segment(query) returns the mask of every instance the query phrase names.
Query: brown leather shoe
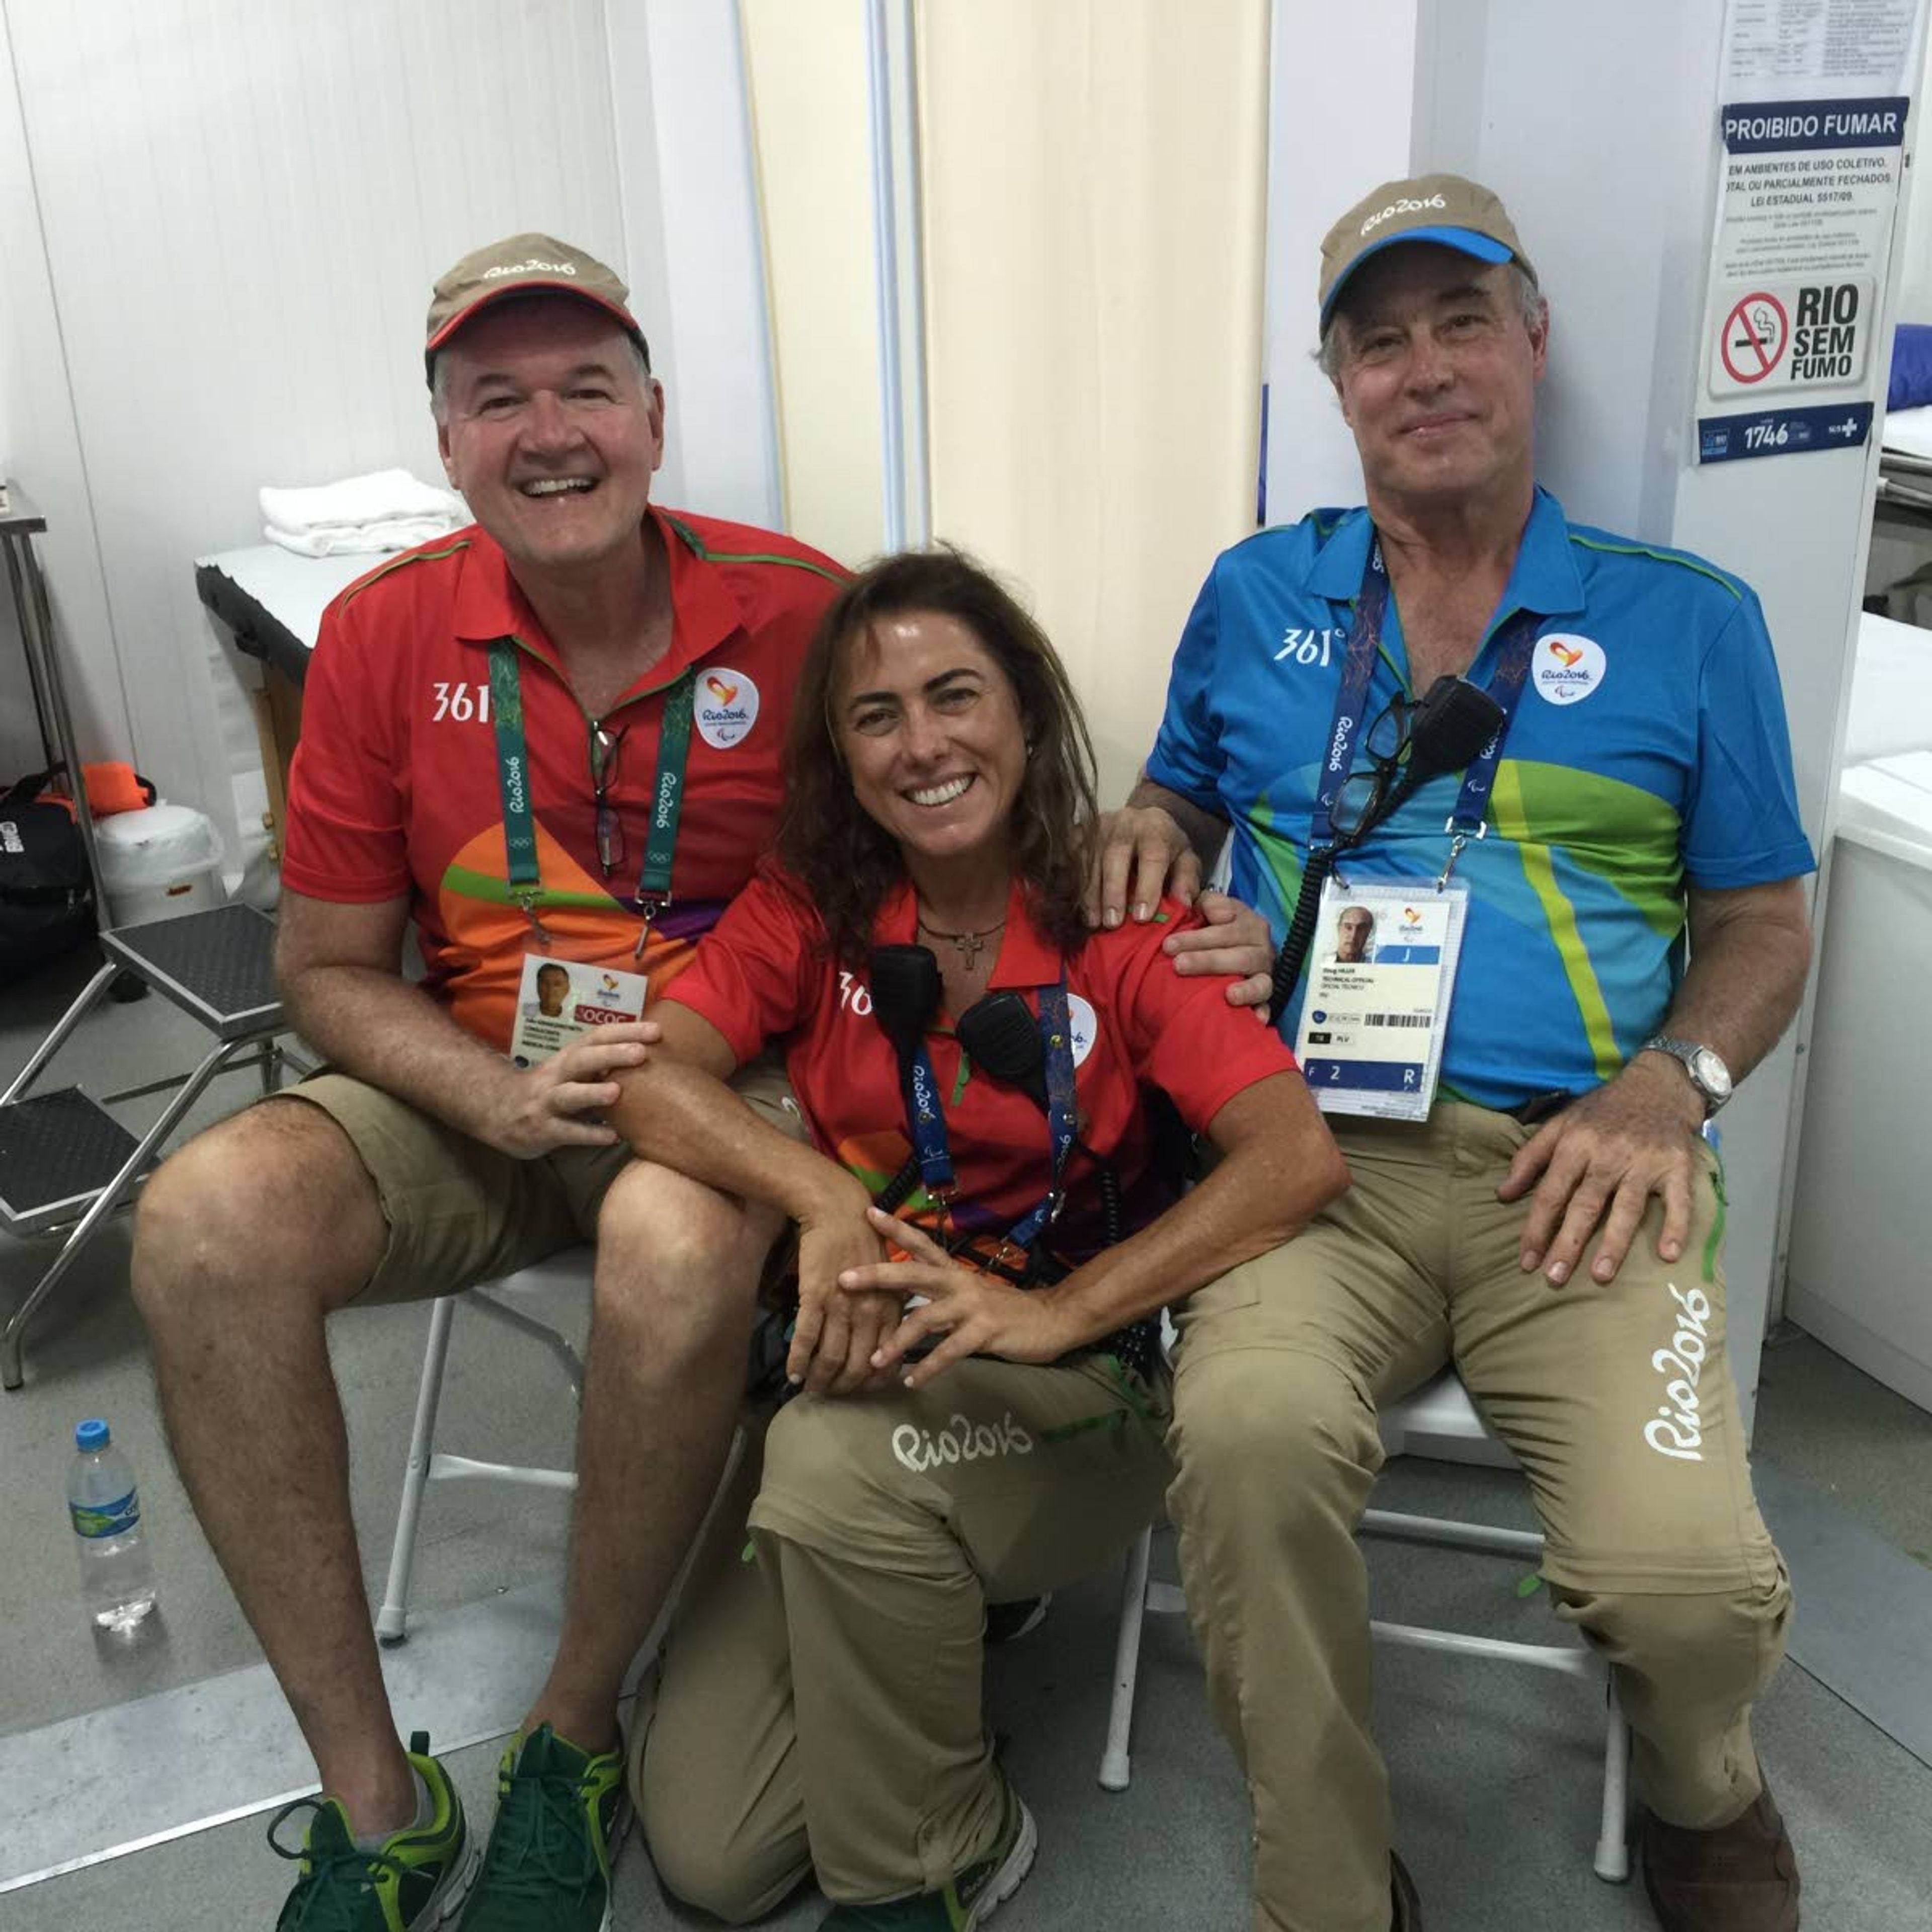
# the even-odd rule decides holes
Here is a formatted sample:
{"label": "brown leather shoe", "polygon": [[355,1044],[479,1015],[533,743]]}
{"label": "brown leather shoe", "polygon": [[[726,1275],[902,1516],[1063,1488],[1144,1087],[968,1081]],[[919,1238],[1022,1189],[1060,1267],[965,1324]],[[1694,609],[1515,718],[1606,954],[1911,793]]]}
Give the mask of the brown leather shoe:
{"label": "brown leather shoe", "polygon": [[1664,1932],[1798,1932],[1800,1882],[1794,1850],[1767,1784],[1750,1808],[1737,1821],[1712,1831],[1694,1831],[1667,1825],[1646,1809],[1641,1814],[1640,1839],[1646,1889]]}
{"label": "brown leather shoe", "polygon": [[1418,1892],[1412,1880],[1400,1858],[1391,1853],[1391,1885],[1392,1906],[1391,1932],[1422,1932],[1423,1923]]}

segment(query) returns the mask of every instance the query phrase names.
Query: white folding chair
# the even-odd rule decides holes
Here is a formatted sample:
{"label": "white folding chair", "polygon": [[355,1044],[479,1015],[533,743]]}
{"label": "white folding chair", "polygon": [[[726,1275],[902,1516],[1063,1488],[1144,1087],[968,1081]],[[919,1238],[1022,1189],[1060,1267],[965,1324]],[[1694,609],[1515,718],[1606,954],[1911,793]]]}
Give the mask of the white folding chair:
{"label": "white folding chair", "polygon": [[559,1330],[508,1304],[502,1297],[544,1289],[580,1289],[587,1296],[592,1284],[594,1250],[588,1245],[566,1249],[514,1274],[436,1300],[433,1305],[388,1576],[376,1624],[377,1637],[385,1644],[400,1643],[407,1635],[407,1601],[422,1504],[430,1481],[459,1479],[483,1479],[572,1492],[578,1480],[574,1470],[501,1463],[437,1451],[434,1443],[452,1326],[459,1303],[540,1345],[564,1376],[574,1400],[581,1402],[583,1364],[579,1353]]}
{"label": "white folding chair", "polygon": [[[1426,1651],[1504,1661],[1604,1682],[1607,1713],[1600,1826],[1592,1868],[1606,1882],[1623,1882],[1629,1875],[1627,1828],[1629,1733],[1616,1701],[1613,1676],[1585,1645],[1537,1645],[1375,1620],[1370,1628],[1379,1641]],[[1486,1430],[1461,1382],[1450,1371],[1401,1402],[1385,1405],[1378,1420],[1385,1450],[1390,1456],[1406,1453],[1451,1462],[1514,1467],[1510,1453]],[[1173,1586],[1148,1581],[1152,1528],[1137,1540],[1126,1563],[1112,1700],[1098,1778],[1109,1791],[1126,1790],[1131,1774],[1130,1742],[1143,1614],[1184,1609],[1184,1594]],[[1491,1526],[1372,1510],[1364,1512],[1360,1531],[1540,1562],[1544,1544],[1540,1535]]]}
{"label": "white folding chair", "polygon": [[[574,1401],[581,1403],[582,1357],[560,1331],[508,1304],[502,1297],[549,1289],[580,1289],[587,1297],[593,1280],[594,1249],[585,1245],[565,1250],[510,1275],[437,1300],[433,1305],[387,1581],[376,1625],[378,1638],[385,1646],[400,1643],[407,1636],[407,1600],[422,1504],[428,1484],[437,1480],[482,1479],[574,1492],[578,1480],[574,1470],[487,1461],[436,1450],[435,1437],[451,1330],[457,1306],[462,1303],[542,1347],[566,1378]],[[730,1486],[746,1445],[742,1427],[735,1430],[718,1486],[632,1667],[632,1677],[657,1652],[716,1508]]]}

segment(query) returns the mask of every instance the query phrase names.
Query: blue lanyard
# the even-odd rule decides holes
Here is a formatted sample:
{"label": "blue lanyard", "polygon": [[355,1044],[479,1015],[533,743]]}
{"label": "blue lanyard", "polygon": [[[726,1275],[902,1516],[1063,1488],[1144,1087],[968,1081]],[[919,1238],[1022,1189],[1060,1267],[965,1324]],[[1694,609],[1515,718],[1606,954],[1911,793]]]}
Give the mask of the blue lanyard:
{"label": "blue lanyard", "polygon": [[[1335,844],[1331,809],[1354,768],[1387,608],[1389,585],[1378,540],[1372,538],[1344,656],[1342,676],[1311,824],[1310,850],[1330,849]],[[1502,718],[1490,740],[1468,766],[1454,814],[1444,829],[1462,838],[1480,836],[1510,720],[1528,675],[1541,614],[1520,610],[1496,633],[1498,664],[1487,692],[1502,710]]]}
{"label": "blue lanyard", "polygon": [[[1064,978],[1060,982],[1039,989],[1039,1023],[1045,1048],[1051,1174],[1048,1192],[1039,1204],[1013,1226],[1006,1238],[1017,1247],[1028,1247],[1058,1216],[1064,1198],[1063,1178],[1078,1132],[1070,1006]],[[946,1198],[955,1186],[954,1171],[936,1078],[927,1048],[922,1041],[911,1058],[906,1077],[905,1107],[922,1186],[934,1198]]]}
{"label": "blue lanyard", "polygon": [[1334,844],[1331,809],[1354,768],[1356,749],[1364,727],[1364,715],[1372,683],[1389,588],[1378,539],[1372,532],[1370,548],[1346,648],[1340,684],[1328,740],[1328,752],[1318,784],[1310,833],[1311,850],[1327,850]]}

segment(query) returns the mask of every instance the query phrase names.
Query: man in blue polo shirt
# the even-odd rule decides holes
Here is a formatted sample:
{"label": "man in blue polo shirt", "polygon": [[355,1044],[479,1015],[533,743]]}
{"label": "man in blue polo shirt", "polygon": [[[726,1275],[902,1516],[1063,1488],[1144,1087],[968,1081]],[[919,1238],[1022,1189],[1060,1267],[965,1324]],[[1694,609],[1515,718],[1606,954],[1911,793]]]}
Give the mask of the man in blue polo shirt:
{"label": "man in blue polo shirt", "polygon": [[[1148,904],[1163,872],[1191,884],[1233,830],[1232,890],[1293,938],[1272,990],[1351,1167],[1354,1186],[1294,1244],[1295,1292],[1276,1300],[1205,1290],[1180,1315],[1172,1505],[1216,1712],[1244,1764],[1256,1809],[1256,1927],[1356,1932],[1420,1924],[1414,1888],[1393,1855],[1387,1776],[1370,1732],[1365,1573],[1351,1534],[1381,1460],[1374,1412],[1450,1361],[1530,1474],[1557,1610],[1612,1659],[1635,1736],[1646,1888],[1665,1932],[1788,1932],[1798,1924],[1796,1864],[1751,1744],[1748,1711],[1781,1658],[1788,1582],[1751,1498],[1735,1389],[1724,1365],[1721,1171],[1700,1130],[1795,1013],[1810,952],[1802,878],[1814,862],[1798,818],[1774,660],[1756,598],[1743,584],[1698,560],[1574,525],[1533,478],[1533,401],[1548,348],[1548,309],[1508,214],[1486,189],[1442,175],[1382,186],[1339,221],[1323,246],[1320,356],[1360,454],[1367,506],[1263,532],[1219,559],[1189,620],[1146,777],[1111,826],[1100,898],[1109,923]],[[1374,946],[1349,944],[1342,920],[1372,919]]]}

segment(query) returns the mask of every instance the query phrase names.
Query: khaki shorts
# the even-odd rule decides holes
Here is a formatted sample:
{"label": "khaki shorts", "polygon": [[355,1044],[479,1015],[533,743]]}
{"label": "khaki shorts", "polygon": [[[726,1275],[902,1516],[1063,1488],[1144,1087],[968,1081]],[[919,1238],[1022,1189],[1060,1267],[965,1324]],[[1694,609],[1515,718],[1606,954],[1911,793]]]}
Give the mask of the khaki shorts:
{"label": "khaki shorts", "polygon": [[[380,1089],[348,1076],[325,1071],[260,1105],[298,1099],[321,1108],[344,1130],[375,1185],[388,1231],[385,1253],[357,1300],[364,1304],[436,1298],[512,1274],[564,1248],[593,1240],[601,1201],[617,1174],[636,1157],[627,1145],[564,1148],[535,1160],[518,1160],[466,1136]],[[741,1067],[730,1084],[760,1117],[800,1141],[808,1138],[779,1056],[770,1052]]]}

